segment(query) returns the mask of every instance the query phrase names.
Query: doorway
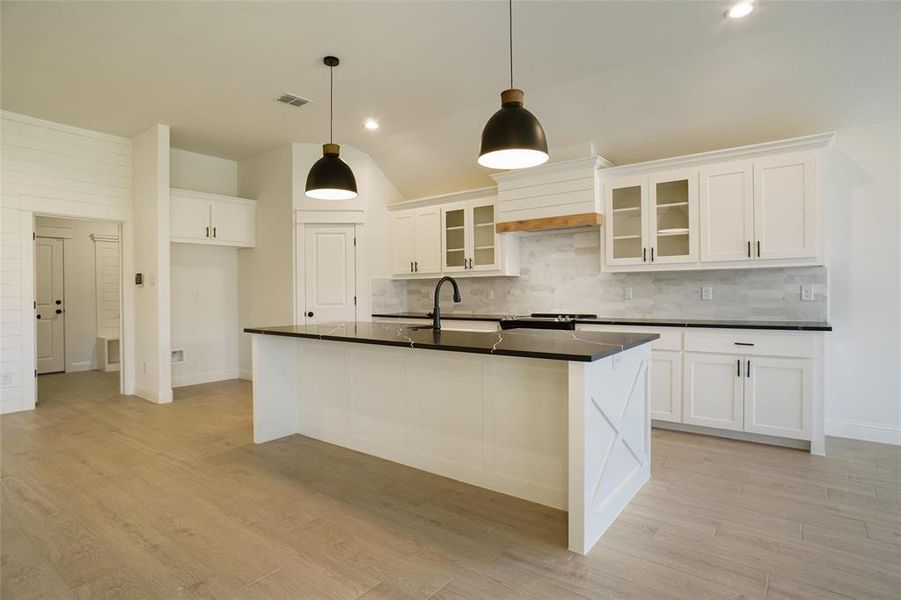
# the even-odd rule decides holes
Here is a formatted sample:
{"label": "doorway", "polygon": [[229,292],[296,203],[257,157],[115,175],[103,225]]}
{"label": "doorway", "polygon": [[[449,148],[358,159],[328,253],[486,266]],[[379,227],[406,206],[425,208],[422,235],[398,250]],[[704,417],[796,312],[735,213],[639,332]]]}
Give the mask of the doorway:
{"label": "doorway", "polygon": [[352,224],[309,224],[302,224],[302,254],[297,263],[303,265],[303,321],[308,324],[356,320],[357,297],[356,274],[356,226]]}
{"label": "doorway", "polygon": [[[122,281],[121,277],[121,226],[118,222],[35,215],[34,220],[34,276],[35,372],[39,377],[36,392],[37,403],[43,400],[42,392],[50,389],[65,390],[83,372],[93,372],[93,379],[120,386]],[[62,397],[57,392],[53,398]]]}

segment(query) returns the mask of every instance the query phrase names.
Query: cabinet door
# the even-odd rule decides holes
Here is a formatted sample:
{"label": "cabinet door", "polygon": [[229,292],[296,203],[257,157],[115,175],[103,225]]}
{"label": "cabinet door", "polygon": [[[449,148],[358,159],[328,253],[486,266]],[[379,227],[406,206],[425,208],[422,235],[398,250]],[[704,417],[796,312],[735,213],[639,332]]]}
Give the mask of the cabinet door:
{"label": "cabinet door", "polygon": [[812,365],[810,359],[773,358],[769,357],[745,357],[744,428],[747,432],[779,436],[796,439],[810,440],[812,421]]}
{"label": "cabinet door", "polygon": [[469,211],[471,230],[472,249],[468,254],[470,270],[481,271],[495,270],[499,268],[499,254],[500,250],[499,237],[495,229],[495,203],[493,199],[485,200],[472,200]]}
{"label": "cabinet door", "polygon": [[213,201],[211,205],[211,213],[210,223],[212,228],[210,237],[217,241],[230,243],[243,246],[253,246],[255,237],[255,211],[252,205],[235,202],[221,202]]}
{"label": "cabinet door", "polygon": [[649,177],[648,184],[649,254],[648,259],[650,263],[670,263],[697,262],[697,203],[698,171],[693,169],[657,174]]}
{"label": "cabinet door", "polygon": [[651,418],[663,421],[682,422],[682,353],[677,351],[670,351],[654,350],[651,354]]}
{"label": "cabinet door", "polygon": [[731,163],[714,165],[701,168],[699,173],[700,255],[701,262],[735,261],[751,259],[754,240],[754,213],[752,167],[752,161],[742,161]]}
{"label": "cabinet door", "polygon": [[413,211],[392,212],[391,219],[392,261],[392,273],[396,275],[412,275],[414,271],[414,215]]}
{"label": "cabinet door", "polygon": [[814,159],[810,152],[757,159],[754,164],[754,183],[755,257],[762,259],[808,258],[816,256],[816,220]]}
{"label": "cabinet door", "polygon": [[743,374],[742,358],[734,355],[693,353],[685,353],[683,357],[684,361],[684,391],[683,422],[701,426],[741,431],[743,427]]}
{"label": "cabinet door", "polygon": [[467,203],[462,202],[444,206],[442,209],[441,228],[443,255],[443,272],[462,272],[468,269],[468,248],[470,244],[467,233],[467,225],[469,220],[467,216]]}
{"label": "cabinet door", "polygon": [[180,241],[205,241],[211,237],[210,224],[210,200],[184,196],[179,196],[173,194],[170,199],[170,238],[176,238]]}
{"label": "cabinet door", "polygon": [[647,225],[647,197],[645,178],[637,177],[609,182],[605,187],[605,209],[608,216],[606,228],[605,261],[607,265],[639,265],[647,262],[649,257],[646,239]]}
{"label": "cabinet door", "polygon": [[421,275],[432,275],[441,273],[442,260],[441,241],[441,212],[439,207],[416,209],[414,219],[414,272]]}

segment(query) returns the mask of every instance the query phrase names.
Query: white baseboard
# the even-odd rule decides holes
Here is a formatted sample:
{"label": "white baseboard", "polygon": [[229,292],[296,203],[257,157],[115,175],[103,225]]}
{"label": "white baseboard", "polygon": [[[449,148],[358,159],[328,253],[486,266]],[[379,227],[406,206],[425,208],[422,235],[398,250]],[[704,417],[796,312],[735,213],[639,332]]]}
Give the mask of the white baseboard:
{"label": "white baseboard", "polygon": [[240,369],[239,374],[240,379],[249,381],[253,381],[253,374],[252,369]]}
{"label": "white baseboard", "polygon": [[173,398],[172,392],[171,390],[159,391],[152,390],[143,387],[135,383],[134,390],[134,395],[146,400],[159,404],[171,403]]}
{"label": "white baseboard", "polygon": [[81,362],[76,362],[70,363],[65,372],[80,372],[87,371],[91,370],[95,368],[91,361],[85,361]]}
{"label": "white baseboard", "polygon": [[240,374],[239,369],[228,369],[224,370],[211,371],[175,376],[171,379],[173,388],[200,384],[239,378]]}
{"label": "white baseboard", "polygon": [[901,445],[901,427],[867,422],[858,422],[838,420],[828,420],[826,424],[826,436],[831,436],[896,445]]}

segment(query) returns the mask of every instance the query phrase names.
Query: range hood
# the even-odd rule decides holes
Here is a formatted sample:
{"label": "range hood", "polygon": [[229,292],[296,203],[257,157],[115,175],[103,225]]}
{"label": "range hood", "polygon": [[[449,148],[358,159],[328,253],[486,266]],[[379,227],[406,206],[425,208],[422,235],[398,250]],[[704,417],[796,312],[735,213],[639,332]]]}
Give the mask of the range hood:
{"label": "range hood", "polygon": [[498,186],[496,229],[498,233],[553,230],[588,227],[597,227],[603,225],[602,199],[596,176],[597,169],[613,165],[598,155],[584,158],[547,164],[537,167],[492,175]]}

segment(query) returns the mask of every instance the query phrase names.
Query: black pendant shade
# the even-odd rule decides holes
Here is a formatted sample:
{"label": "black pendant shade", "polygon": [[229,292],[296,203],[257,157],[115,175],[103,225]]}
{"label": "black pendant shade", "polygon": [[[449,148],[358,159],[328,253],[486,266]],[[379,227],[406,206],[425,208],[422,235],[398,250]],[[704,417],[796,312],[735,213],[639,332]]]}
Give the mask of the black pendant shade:
{"label": "black pendant shade", "polygon": [[330,68],[330,142],[323,145],[323,156],[311,167],[306,182],[305,193],[309,198],[328,200],[345,200],[355,198],[357,194],[357,188],[354,175],[350,167],[339,157],[340,145],[332,143],[333,119],[333,75],[332,69],[339,64],[339,58],[332,56],[326,56],[323,60],[324,64]]}
{"label": "black pendant shade", "polygon": [[336,200],[352,199],[357,196],[357,188],[354,174],[349,166],[339,156],[339,144],[323,144],[323,156],[310,169],[306,182],[305,190],[307,196],[315,199]]}
{"label": "black pendant shade", "polygon": [[541,164],[548,160],[547,142],[544,130],[537,118],[523,106],[524,93],[517,89],[508,89],[501,94],[502,106],[487,122],[482,132],[480,152],[478,160],[479,164],[490,168],[505,169],[524,168]]}
{"label": "black pendant shade", "polygon": [[510,88],[501,93],[502,107],[489,120],[483,129],[478,163],[483,166],[496,169],[518,169],[540,165],[548,160],[547,142],[544,130],[537,118],[523,106],[524,92],[513,85],[513,45],[512,0],[508,0],[509,12]]}

